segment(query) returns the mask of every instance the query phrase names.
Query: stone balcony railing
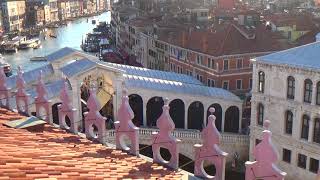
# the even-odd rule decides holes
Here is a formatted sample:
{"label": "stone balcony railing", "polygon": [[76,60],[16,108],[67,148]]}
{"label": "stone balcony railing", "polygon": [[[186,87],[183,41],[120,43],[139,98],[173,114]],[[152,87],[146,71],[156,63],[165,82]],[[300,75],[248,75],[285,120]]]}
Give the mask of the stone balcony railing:
{"label": "stone balcony railing", "polygon": [[[191,141],[201,143],[201,132],[197,130],[176,129],[172,134],[175,137],[182,140],[183,141]],[[248,145],[249,143],[249,137],[248,135],[244,135],[229,133],[221,133],[221,143],[224,144],[231,144]],[[158,129],[150,128],[139,128],[139,137],[143,139],[151,139],[152,132],[159,131]],[[113,141],[115,137],[115,130],[108,130],[107,133],[107,139]]]}

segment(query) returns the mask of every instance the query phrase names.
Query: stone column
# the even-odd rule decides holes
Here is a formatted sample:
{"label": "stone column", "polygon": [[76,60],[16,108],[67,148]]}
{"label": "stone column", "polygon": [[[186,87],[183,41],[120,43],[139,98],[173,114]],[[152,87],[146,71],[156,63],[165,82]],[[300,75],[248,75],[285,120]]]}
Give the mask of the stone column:
{"label": "stone column", "polygon": [[185,109],[185,113],[184,126],[185,129],[188,129],[188,106],[186,106]]}
{"label": "stone column", "polygon": [[[301,110],[297,109],[296,109],[294,113],[293,119],[294,120],[292,121],[297,123],[293,123],[293,127],[292,136],[293,137],[297,140],[299,140],[301,136],[301,130],[302,114]],[[300,108],[299,106],[298,108]]]}
{"label": "stone column", "polygon": [[309,130],[308,134],[309,132],[308,137],[308,142],[312,142],[313,141],[313,137],[314,125],[314,121],[315,115],[312,114],[310,118],[309,125]]}
{"label": "stone column", "polygon": [[316,81],[313,81],[312,96],[311,105],[315,105],[316,103],[316,96],[317,92],[316,83],[317,85]]}
{"label": "stone column", "polygon": [[221,132],[223,133],[224,132],[225,120],[225,113],[226,107],[224,106],[222,106],[222,111],[221,122],[222,120],[221,127]]}
{"label": "stone column", "polygon": [[83,125],[82,120],[83,122],[82,116],[81,99],[80,83],[76,80],[70,80],[70,83],[72,87],[72,107],[76,108],[79,111],[76,111],[74,115],[75,121],[78,121],[82,129],[84,128]]}
{"label": "stone column", "polygon": [[143,126],[147,127],[147,113],[146,115],[147,109],[147,99],[145,98],[143,98]]}
{"label": "stone column", "polygon": [[242,113],[242,108],[240,105],[239,112],[239,133],[241,133],[242,123],[242,115],[243,111]]}

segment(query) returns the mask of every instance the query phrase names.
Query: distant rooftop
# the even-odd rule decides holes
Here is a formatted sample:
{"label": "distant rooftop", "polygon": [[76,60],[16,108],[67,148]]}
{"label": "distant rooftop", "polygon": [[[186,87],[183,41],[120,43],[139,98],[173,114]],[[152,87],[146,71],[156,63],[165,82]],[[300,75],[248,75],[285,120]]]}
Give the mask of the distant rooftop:
{"label": "distant rooftop", "polygon": [[274,64],[286,65],[295,67],[312,69],[319,70],[320,70],[320,42],[315,42],[309,44],[297,47],[282,51],[270,54],[265,56],[257,57],[255,60],[262,62]]}

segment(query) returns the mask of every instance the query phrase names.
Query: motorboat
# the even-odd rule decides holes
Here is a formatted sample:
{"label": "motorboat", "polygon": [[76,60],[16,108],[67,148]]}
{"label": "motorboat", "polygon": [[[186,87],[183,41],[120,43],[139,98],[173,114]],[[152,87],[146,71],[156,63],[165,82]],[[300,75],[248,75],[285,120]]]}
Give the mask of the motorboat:
{"label": "motorboat", "polygon": [[44,57],[42,56],[36,56],[31,58],[30,57],[30,61],[46,61],[48,60]]}
{"label": "motorboat", "polygon": [[57,36],[52,34],[48,35],[52,38],[57,38]]}
{"label": "motorboat", "polygon": [[0,53],[0,68],[3,68],[4,70],[4,72],[6,75],[8,77],[12,75],[11,65],[5,61],[5,59]]}
{"label": "motorboat", "polygon": [[17,41],[6,41],[8,42],[4,43],[4,51],[7,52],[17,52],[18,50],[19,44],[21,44]]}
{"label": "motorboat", "polygon": [[37,38],[33,38],[35,39],[31,39],[26,41],[22,43],[20,43],[19,48],[20,49],[24,49],[33,48],[35,49],[40,47],[41,43],[41,41]]}

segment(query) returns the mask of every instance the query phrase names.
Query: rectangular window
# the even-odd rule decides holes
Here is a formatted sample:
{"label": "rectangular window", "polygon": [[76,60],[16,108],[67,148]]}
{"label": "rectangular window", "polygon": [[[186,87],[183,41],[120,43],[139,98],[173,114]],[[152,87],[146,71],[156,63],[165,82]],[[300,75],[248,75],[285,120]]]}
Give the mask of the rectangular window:
{"label": "rectangular window", "polygon": [[252,89],[252,79],[249,79],[249,88]]}
{"label": "rectangular window", "polygon": [[309,170],[310,172],[317,173],[317,172],[319,168],[319,160],[311,158],[310,159],[310,165]]}
{"label": "rectangular window", "polygon": [[228,60],[224,60],[223,63],[224,70],[228,70],[229,68],[229,64],[228,63],[229,61]]}
{"label": "rectangular window", "polygon": [[317,89],[316,100],[316,104],[319,105],[320,105],[320,82],[318,82],[317,85]]}
{"label": "rectangular window", "polygon": [[243,67],[243,60],[244,59],[240,58],[238,59],[237,60],[237,69],[242,69]]}
{"label": "rectangular window", "polygon": [[291,150],[285,149],[283,149],[283,158],[282,159],[284,162],[291,163]]}
{"label": "rectangular window", "polygon": [[203,56],[197,55],[197,64],[202,65],[203,63]]}
{"label": "rectangular window", "polygon": [[243,89],[242,88],[242,80],[237,80],[236,83],[236,88],[239,90]]}
{"label": "rectangular window", "polygon": [[208,63],[207,64],[208,68],[211,68],[212,66],[212,62],[210,58],[207,59]]}
{"label": "rectangular window", "polygon": [[224,89],[228,90],[229,88],[229,81],[223,81],[223,89]]}
{"label": "rectangular window", "polygon": [[306,166],[307,156],[306,156],[302,154],[298,154],[298,159],[297,166],[301,168],[306,169]]}

